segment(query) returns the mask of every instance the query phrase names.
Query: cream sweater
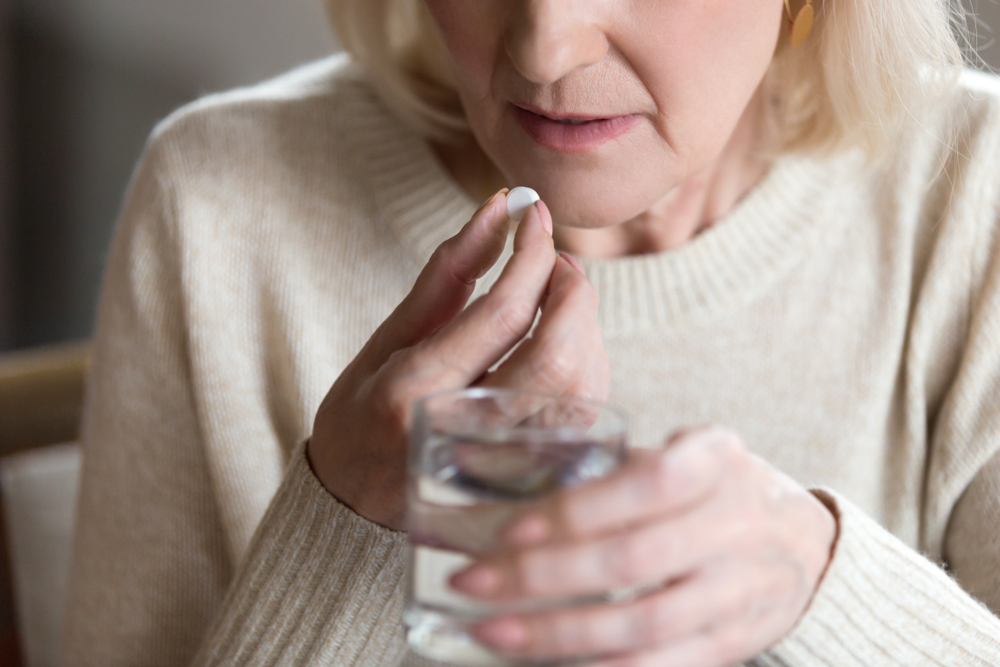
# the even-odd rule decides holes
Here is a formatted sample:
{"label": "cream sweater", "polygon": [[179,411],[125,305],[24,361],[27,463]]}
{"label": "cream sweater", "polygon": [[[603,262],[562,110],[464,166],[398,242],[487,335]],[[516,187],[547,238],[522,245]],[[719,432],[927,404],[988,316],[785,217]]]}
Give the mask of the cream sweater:
{"label": "cream sweater", "polygon": [[[133,180],[108,263],[84,428],[85,464],[64,649],[66,665],[414,665],[423,662],[407,653],[400,626],[406,537],[363,520],[325,492],[306,464],[300,444],[328,387],[409,287],[434,248],[466,222],[476,207],[437,163],[425,143],[392,116],[346,60],[333,58],[254,88],[207,98],[179,112],[157,129]],[[757,187],[725,219],[675,252],[582,263],[602,298],[600,316],[612,370],[612,399],[631,411],[635,446],[654,446],[678,426],[716,422],[736,428],[758,453],[811,488],[832,489],[840,530],[833,560],[810,608],[792,632],[753,663],[794,667],[1000,664],[1000,444],[1000,80],[971,73],[882,168],[867,168],[854,153],[826,159],[781,158]]]}

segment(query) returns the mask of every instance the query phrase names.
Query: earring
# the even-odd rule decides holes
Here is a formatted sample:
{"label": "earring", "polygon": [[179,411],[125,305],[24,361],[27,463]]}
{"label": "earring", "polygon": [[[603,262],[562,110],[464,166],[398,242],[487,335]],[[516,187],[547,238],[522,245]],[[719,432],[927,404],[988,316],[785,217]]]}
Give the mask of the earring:
{"label": "earring", "polygon": [[791,39],[791,44],[794,49],[800,46],[808,39],[813,26],[815,15],[812,0],[806,0],[806,4],[801,8],[797,15],[793,17],[791,7],[789,0],[784,0],[790,23]]}

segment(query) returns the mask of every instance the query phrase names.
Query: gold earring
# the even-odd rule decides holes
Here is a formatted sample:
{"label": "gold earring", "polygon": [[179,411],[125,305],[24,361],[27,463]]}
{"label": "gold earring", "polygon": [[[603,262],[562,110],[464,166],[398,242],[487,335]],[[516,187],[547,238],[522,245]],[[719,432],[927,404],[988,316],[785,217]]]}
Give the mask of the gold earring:
{"label": "gold earring", "polygon": [[789,0],[784,0],[790,23],[791,41],[792,48],[796,48],[802,45],[808,38],[811,32],[813,26],[815,15],[812,0],[806,0],[806,4],[801,8],[797,15],[793,17],[791,7]]}

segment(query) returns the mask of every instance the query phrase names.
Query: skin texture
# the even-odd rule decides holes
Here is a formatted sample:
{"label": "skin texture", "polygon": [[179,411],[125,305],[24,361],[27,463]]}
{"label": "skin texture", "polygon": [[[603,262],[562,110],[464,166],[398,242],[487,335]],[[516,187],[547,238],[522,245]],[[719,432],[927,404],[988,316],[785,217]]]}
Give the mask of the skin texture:
{"label": "skin texture", "polygon": [[[452,56],[459,94],[479,147],[509,184],[527,184],[536,189],[552,210],[561,247],[580,254],[616,254],[658,251],[678,246],[730,209],[766,171],[766,164],[753,150],[766,141],[766,115],[758,87],[772,60],[783,19],[783,0],[486,0],[473,3],[462,0],[425,0]],[[631,132],[591,152],[568,154],[538,146],[515,122],[511,104],[539,109],[551,115],[570,113],[604,116],[638,114],[641,120]],[[580,229],[601,229],[601,233],[578,233]]]}
{"label": "skin texture", "polygon": [[[489,200],[458,235],[439,247],[409,294],[335,383],[317,414],[307,454],[319,479],[331,493],[367,519],[395,529],[404,529],[406,442],[412,400],[431,392],[463,386],[500,386],[605,399],[608,391],[608,362],[596,318],[597,294],[574,259],[557,253],[556,246],[590,254],[621,255],[678,247],[731,209],[768,168],[754,151],[767,142],[765,97],[759,89],[781,29],[783,0],[425,0],[452,55],[460,94],[476,141],[438,151],[446,165],[466,174],[478,160],[510,183],[534,186],[545,202],[531,208],[516,232],[514,256],[491,291],[464,309],[476,281],[498,259],[507,230],[503,191]],[[609,478],[567,491],[538,505],[508,527],[503,547],[452,576],[452,588],[473,598],[510,600],[554,595],[571,597],[641,585],[643,594],[633,599],[484,622],[475,631],[480,641],[500,652],[533,659],[581,657],[607,665],[721,667],[749,659],[787,634],[808,606],[830,559],[837,523],[823,502],[749,450],[737,434],[715,426],[674,433],[662,451],[633,451],[625,467]],[[512,102],[545,114],[637,115],[628,133],[594,149],[570,153],[541,146],[512,118]],[[486,371],[513,350],[501,367]],[[538,327],[526,336],[539,311]]]}
{"label": "skin texture", "polygon": [[[477,281],[498,259],[507,236],[506,197],[503,191],[487,201],[460,233],[438,248],[409,293],[333,385],[317,413],[307,453],[317,475],[330,492],[366,519],[401,531],[405,526],[406,447],[411,404],[417,397],[457,387],[472,386],[518,388],[546,393],[566,393],[601,401],[607,398],[609,368],[596,318],[598,301],[596,292],[572,258],[554,251],[551,217],[543,202],[528,210],[515,235],[513,255],[491,290],[464,309]],[[516,346],[514,353],[492,372],[487,371]],[[539,310],[542,314],[531,338],[526,337]]]}
{"label": "skin texture", "polygon": [[519,657],[556,659],[586,656],[603,665],[671,665],[727,666],[747,660],[787,634],[806,608],[829,557],[834,528],[825,508],[799,485],[747,451],[738,434],[714,426],[675,434],[663,451],[634,451],[624,469],[612,477],[555,496],[513,522],[505,532],[507,548],[452,576],[453,588],[482,600],[574,597],[639,587],[644,593],[635,599],[520,617],[499,618],[479,625],[476,638],[500,652]]}

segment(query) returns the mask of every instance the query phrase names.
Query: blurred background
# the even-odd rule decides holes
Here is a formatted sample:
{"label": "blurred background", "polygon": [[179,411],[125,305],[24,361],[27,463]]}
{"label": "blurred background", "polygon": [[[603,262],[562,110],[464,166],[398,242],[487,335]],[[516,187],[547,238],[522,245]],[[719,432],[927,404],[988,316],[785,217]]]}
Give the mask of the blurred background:
{"label": "blurred background", "polygon": [[335,50],[319,0],[0,0],[0,353],[0,469],[0,667],[56,667],[80,459],[79,448],[71,443],[76,438],[88,353],[86,345],[64,344],[90,337],[106,252],[129,176],[153,126],[178,106],[205,94],[257,82]]}
{"label": "blurred background", "polygon": [[[176,107],[203,94],[258,81],[335,49],[318,0],[0,0],[0,351],[84,338],[90,334],[105,253],[130,172],[153,125]],[[967,0],[980,15],[978,54],[987,64],[1000,65],[1000,51],[985,25],[1000,25],[1000,9],[995,0]]]}
{"label": "blurred background", "polygon": [[319,0],[0,0],[0,351],[88,337],[91,330],[104,256],[130,173],[154,124],[180,105],[205,94],[262,80],[303,62],[327,55],[335,48]]}

